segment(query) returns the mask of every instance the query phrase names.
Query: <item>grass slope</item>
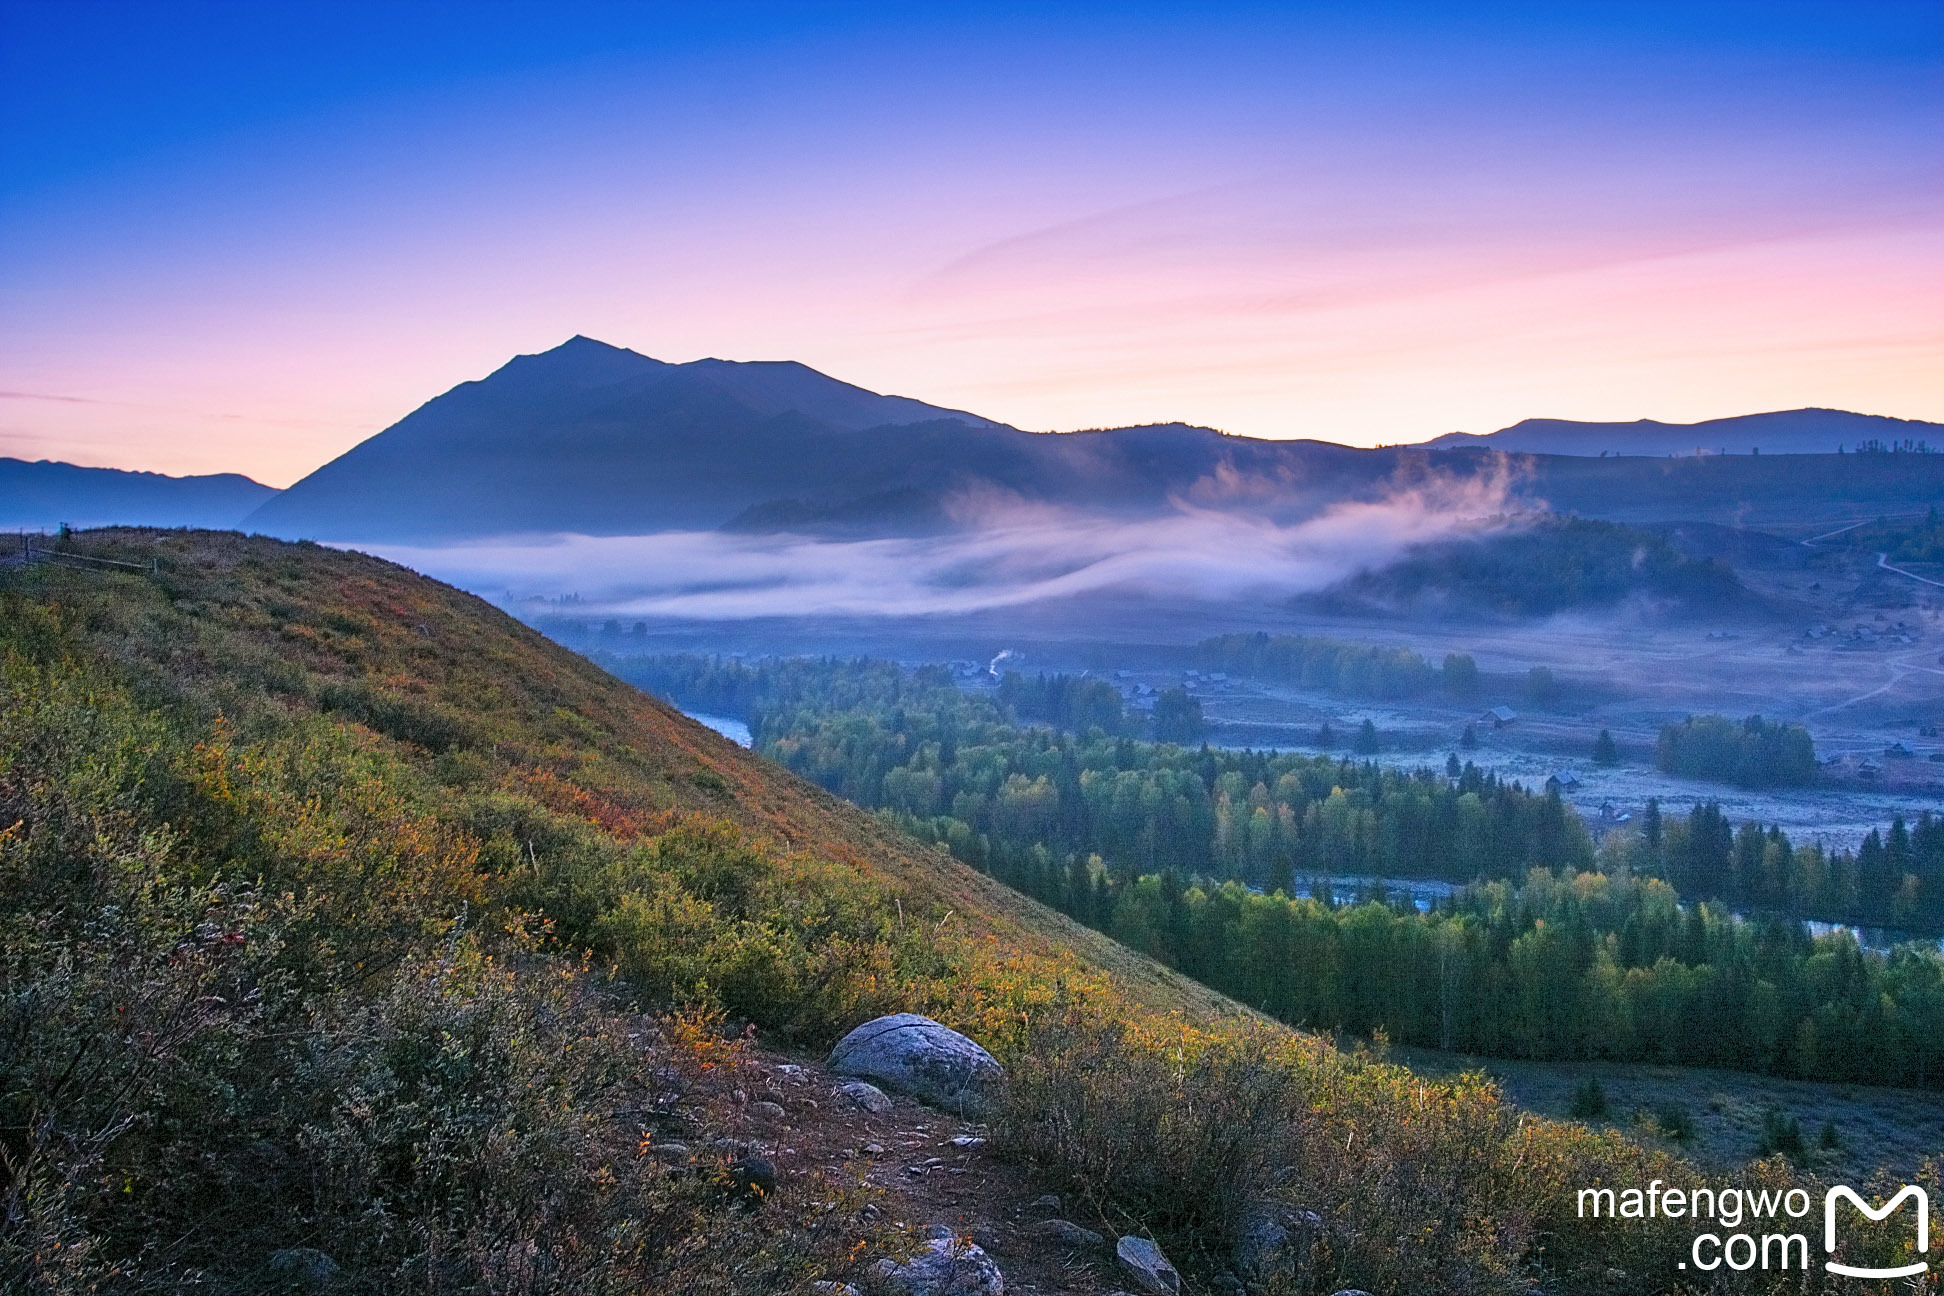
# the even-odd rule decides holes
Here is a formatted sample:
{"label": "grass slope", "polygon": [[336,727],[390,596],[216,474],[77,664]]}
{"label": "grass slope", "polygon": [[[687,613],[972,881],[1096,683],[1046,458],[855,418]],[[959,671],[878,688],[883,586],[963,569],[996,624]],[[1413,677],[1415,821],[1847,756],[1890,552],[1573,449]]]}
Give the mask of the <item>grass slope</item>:
{"label": "grass slope", "polygon": [[[1466,1291],[1665,1290],[1688,1235],[1664,1221],[1584,1223],[1571,1215],[1575,1187],[1697,1178],[1693,1169],[1618,1135],[1523,1117],[1476,1075],[1433,1082],[1272,1026],[925,848],[698,726],[468,596],[361,554],[224,534],[116,530],[77,537],[84,552],[159,565],[158,575],[46,565],[0,574],[0,1160],[5,1172],[0,1286],[31,1291],[783,1291],[818,1277],[854,1277],[885,1245],[841,1172],[751,1210],[731,1209],[735,1173],[720,1158],[670,1166],[651,1153],[655,1131],[719,1058],[724,1018],[784,1047],[820,1049],[858,1020],[899,1008],[933,1013],[989,1044],[1011,1075],[990,1116],[995,1147],[1126,1227],[1162,1237],[1197,1287],[1218,1272],[1255,1211],[1315,1212],[1261,1289]],[[1778,1160],[1750,1172],[1767,1183],[1790,1177]]]}

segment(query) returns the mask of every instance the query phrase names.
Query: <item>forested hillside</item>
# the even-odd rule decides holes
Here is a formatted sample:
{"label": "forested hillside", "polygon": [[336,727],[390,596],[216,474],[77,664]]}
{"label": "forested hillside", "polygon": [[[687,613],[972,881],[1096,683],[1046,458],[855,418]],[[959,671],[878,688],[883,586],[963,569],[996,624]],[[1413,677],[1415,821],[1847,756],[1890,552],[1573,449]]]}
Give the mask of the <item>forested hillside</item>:
{"label": "forested hillside", "polygon": [[[1926,1041],[1944,1036],[1944,959],[1912,946],[1887,959],[1863,953],[1847,933],[1813,940],[1798,920],[1812,917],[1944,930],[1944,824],[1925,816],[1913,831],[1900,819],[1850,853],[1793,845],[1778,830],[1730,826],[1711,802],[1670,821],[1652,804],[1642,831],[1611,834],[1598,852],[1584,822],[1552,792],[1535,794],[1466,763],[1407,771],[1352,760],[1142,742],[1124,735],[1113,689],[1098,680],[1006,678],[989,696],[964,695],[946,671],[873,662],[739,662],[676,656],[619,666],[649,687],[749,717],[761,748],[786,765],[1030,895],[1232,996],[1293,1023],[1499,1056],[1678,1062],[1820,1079],[1874,1080],[1928,1087],[1944,1083],[1944,1069]],[[1334,886],[1303,883],[1343,876],[1380,880],[1516,881],[1470,890],[1425,915],[1372,902],[1338,910]],[[1739,923],[1724,909],[1678,905],[1679,895],[1746,905],[1774,921]],[[1055,716],[1097,722],[1079,734],[1025,721]]]}
{"label": "forested hillside", "polygon": [[[984,1041],[1012,1071],[991,1115],[992,1142],[1046,1184],[1164,1241],[1199,1291],[1262,1201],[1316,1213],[1274,1291],[1447,1291],[1656,1291],[1688,1240],[1671,1224],[1572,1219],[1572,1188],[1703,1176],[1616,1135],[1521,1117],[1477,1076],[1438,1084],[1267,1025],[744,752],[466,595],[365,556],[222,533],[102,532],[74,537],[79,552],[149,564],[155,572],[42,565],[0,575],[0,1287],[37,1292],[398,1292],[802,1291],[811,1279],[851,1279],[900,1240],[841,1165],[750,1195],[711,1136],[720,1118],[697,1094],[733,1039],[814,1051],[860,1020],[896,1008],[930,1013]],[[693,1151],[674,1161],[655,1154],[663,1120],[693,1120]],[[1778,1160],[1742,1179],[1779,1185],[1792,1175]]]}

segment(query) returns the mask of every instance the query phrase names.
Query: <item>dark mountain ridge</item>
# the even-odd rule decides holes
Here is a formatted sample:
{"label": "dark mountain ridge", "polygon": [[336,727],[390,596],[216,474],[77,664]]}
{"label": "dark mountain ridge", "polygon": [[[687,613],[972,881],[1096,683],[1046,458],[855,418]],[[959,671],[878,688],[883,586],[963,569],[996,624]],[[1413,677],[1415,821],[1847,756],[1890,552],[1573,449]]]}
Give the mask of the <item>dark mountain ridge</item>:
{"label": "dark mountain ridge", "polygon": [[1455,449],[1470,447],[1541,454],[1587,456],[1612,455],[1833,454],[1875,445],[1891,448],[1911,442],[1944,451],[1944,424],[1818,408],[1806,408],[1721,418],[1685,424],[1643,419],[1631,422],[1587,422],[1559,419],[1528,419],[1489,434],[1450,433],[1423,443],[1424,448]]}
{"label": "dark mountain ridge", "polygon": [[0,458],[0,529],[52,530],[64,524],[79,528],[109,524],[226,529],[237,526],[246,515],[277,494],[275,489],[236,473],[176,477],[158,473],[82,466],[56,461]]}
{"label": "dark mountain ridge", "polygon": [[843,535],[896,534],[973,523],[1008,500],[1125,515],[1153,514],[1179,504],[1297,519],[1340,501],[1373,497],[1416,482],[1485,479],[1511,482],[1519,503],[1629,521],[1803,519],[1815,510],[1897,512],[1944,494],[1944,455],[1887,455],[1600,459],[1411,447],[1360,449],[1327,442],[1260,440],[1178,423],[1058,434],[1027,432],[964,412],[870,392],[793,363],[705,360],[676,366],[579,336],[548,352],[518,357],[484,379],[459,385],[326,465],[250,514],[246,527],[276,535],[344,541],[438,542],[520,533],[631,534],[724,527]]}

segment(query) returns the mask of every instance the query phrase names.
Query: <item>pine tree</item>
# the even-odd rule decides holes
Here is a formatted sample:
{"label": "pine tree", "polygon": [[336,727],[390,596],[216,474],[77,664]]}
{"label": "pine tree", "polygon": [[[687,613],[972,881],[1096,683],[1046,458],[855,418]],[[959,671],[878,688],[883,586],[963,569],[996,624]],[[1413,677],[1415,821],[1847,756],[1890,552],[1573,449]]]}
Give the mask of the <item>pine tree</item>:
{"label": "pine tree", "polygon": [[1378,733],[1373,721],[1367,718],[1361,723],[1355,745],[1357,753],[1368,755],[1376,754],[1380,746]]}
{"label": "pine tree", "polygon": [[1594,744],[1592,758],[1595,764],[1603,766],[1611,766],[1618,763],[1619,757],[1616,745],[1609,730],[1602,727]]}

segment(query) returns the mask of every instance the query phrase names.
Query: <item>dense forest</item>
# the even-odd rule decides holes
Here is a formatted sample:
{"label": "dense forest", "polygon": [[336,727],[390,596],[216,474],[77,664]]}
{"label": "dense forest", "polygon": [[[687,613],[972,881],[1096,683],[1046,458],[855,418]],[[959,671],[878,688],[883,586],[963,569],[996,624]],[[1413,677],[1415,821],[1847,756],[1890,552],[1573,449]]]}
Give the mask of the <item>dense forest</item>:
{"label": "dense forest", "polygon": [[1731,569],[1713,560],[1690,558],[1663,536],[1617,523],[1551,514],[1511,522],[1497,533],[1421,546],[1393,565],[1350,578],[1316,597],[1321,604],[1371,611],[1409,607],[1421,610],[1451,609],[1521,616],[1544,615],[1580,606],[1606,604],[1637,596],[1680,603],[1720,605],[1744,599],[1746,591]]}
{"label": "dense forest", "polygon": [[[1442,769],[1401,770],[1328,757],[1190,747],[1132,739],[1104,681],[1010,676],[989,692],[963,693],[944,669],[797,659],[753,663],[667,656],[624,666],[635,680],[686,702],[747,715],[763,752],[1023,891],[1224,991],[1301,1025],[1386,1034],[1397,1040],[1525,1057],[1621,1057],[1728,1066],[1807,1077],[1847,1078],[1860,1031],[1929,1029],[1944,967],[1935,954],[1904,948],[1888,960],[1863,952],[1848,934],[1812,941],[1799,918],[1944,931],[1944,822],[1929,816],[1870,835],[1857,852],[1832,852],[1751,823],[1736,831],[1713,802],[1672,817],[1651,803],[1639,828],[1609,833],[1597,846],[1582,819],[1554,793],[1534,793],[1453,757]],[[1429,915],[1373,901],[1340,909],[1309,878],[1480,881]],[[1900,1082],[1936,1084],[1936,1060],[1918,1049]],[[1085,715],[1103,720],[1078,734],[1024,720]]]}
{"label": "dense forest", "polygon": [[1196,650],[1200,661],[1211,668],[1294,684],[1300,687],[1380,700],[1418,696],[1440,686],[1457,696],[1470,696],[1479,686],[1477,667],[1469,655],[1448,655],[1442,671],[1411,649],[1351,644],[1325,638],[1297,635],[1270,635],[1258,632],[1220,636],[1203,641]]}
{"label": "dense forest", "polygon": [[1925,812],[1911,825],[1898,815],[1886,830],[1871,829],[1855,851],[1831,851],[1816,843],[1794,844],[1778,827],[1747,823],[1732,825],[1714,801],[1696,804],[1685,817],[1664,816],[1657,802],[1649,801],[1638,833],[1612,835],[1602,848],[1601,867],[1606,871],[1624,870],[1666,879],[1686,897],[1724,901],[1733,907],[1758,913],[1930,933],[1944,932],[1944,819]]}
{"label": "dense forest", "polygon": [[1325,756],[1188,747],[1127,737],[1117,719],[1079,733],[1032,724],[1008,700],[1044,713],[1075,707],[1105,713],[1100,689],[1010,677],[988,694],[963,694],[941,667],[904,672],[890,663],[788,660],[747,664],[696,657],[661,657],[614,664],[624,677],[687,704],[744,716],[764,753],[855,803],[889,811],[918,835],[946,843],[965,861],[1004,877],[1030,860],[1098,854],[1117,877],[1158,870],[1235,879],[1286,890],[1296,879],[1337,874],[1464,880],[1522,875],[1530,866],[1592,868],[1594,846],[1583,824],[1556,796],[1527,790],[1476,768],[1407,771]]}
{"label": "dense forest", "polygon": [[1684,777],[1721,780],[1748,787],[1806,784],[1813,781],[1818,769],[1810,734],[1802,726],[1750,716],[1738,723],[1719,715],[1689,716],[1682,724],[1663,726],[1657,745],[1657,764],[1662,771]]}
{"label": "dense forest", "polygon": [[1944,960],[1907,945],[1886,958],[1865,954],[1848,935],[1812,939],[1794,922],[1738,922],[1716,905],[1681,905],[1673,888],[1656,879],[1536,870],[1520,885],[1484,882],[1424,915],[1372,902],[1337,908],[1319,900],[1260,894],[1235,883],[1185,886],[1172,875],[1146,875],[1117,889],[1109,912],[1080,872],[1040,897],[1104,926],[1114,936],[1245,1002],[1291,1022],[1488,1055],[1543,1059],[1605,1058],[1729,1068],[1807,1078],[1936,1087],[1944,1080]]}

